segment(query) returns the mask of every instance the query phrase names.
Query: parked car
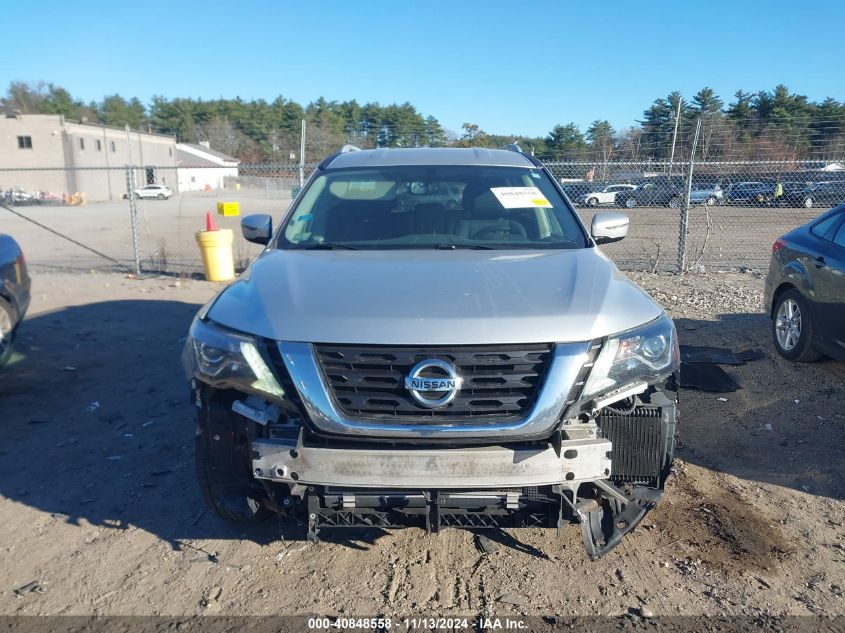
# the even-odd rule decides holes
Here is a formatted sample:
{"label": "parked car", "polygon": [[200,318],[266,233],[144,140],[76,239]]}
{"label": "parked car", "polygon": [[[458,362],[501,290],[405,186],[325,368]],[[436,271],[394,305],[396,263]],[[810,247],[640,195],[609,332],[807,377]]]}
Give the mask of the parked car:
{"label": "parked car", "polygon": [[[198,482],[208,508],[224,519],[254,521],[274,512],[306,512],[308,537],[316,541],[322,526],[399,526],[416,520],[432,532],[446,526],[487,527],[581,523],[584,545],[594,559],[617,545],[660,497],[674,454],[679,356],[675,326],[660,306],[618,270],[597,246],[624,238],[629,220],[622,213],[597,212],[588,231],[554,179],[535,157],[516,151],[446,148],[350,150],[324,159],[274,231],[271,215],[250,215],[241,220],[245,239],[266,247],[246,271],[199,312],[191,326],[183,357],[198,415],[196,446]],[[428,193],[459,183],[452,205],[430,201]]]}
{"label": "parked car", "polygon": [[734,205],[752,205],[763,204],[773,198],[774,192],[774,183],[760,181],[738,182],[730,186],[725,197],[728,203]]}
{"label": "parked car", "polygon": [[783,196],[777,202],[778,206],[796,207],[804,205],[807,190],[811,187],[811,183],[796,181],[786,181],[782,183],[783,187]]}
{"label": "parked car", "polygon": [[783,358],[796,361],[816,361],[823,353],[845,363],[845,245],[845,205],[841,205],[779,238],[774,243],[768,274],[765,283],[765,309],[772,319],[772,329],[775,348]]}
{"label": "parked car", "polygon": [[845,202],[845,181],[829,181],[827,182],[819,182],[805,189],[800,195],[801,203],[803,207],[808,208],[819,206],[831,206]]}
{"label": "parked car", "polygon": [[715,205],[721,203],[724,197],[724,193],[719,182],[711,182],[693,182],[690,194],[690,202],[694,204],[705,204],[709,206]]}
{"label": "parked car", "polygon": [[679,208],[683,197],[683,191],[681,181],[671,180],[665,177],[660,177],[647,180],[637,185],[633,190],[620,192],[616,196],[616,204],[630,209],[639,206],[667,206],[673,208]]}
{"label": "parked car", "polygon": [[11,356],[14,339],[20,323],[24,317],[30,302],[30,293],[31,281],[28,273],[24,255],[18,244],[11,236],[0,234],[0,366],[6,363]]}
{"label": "parked car", "polygon": [[152,184],[135,190],[135,194],[136,198],[147,199],[158,199],[162,200],[172,198],[173,192],[167,186]]}
{"label": "parked car", "polygon": [[578,202],[587,206],[592,207],[600,205],[616,204],[616,198],[617,194],[631,191],[636,189],[636,185],[630,184],[613,184],[590,191],[583,194],[578,198]]}
{"label": "parked car", "polygon": [[576,204],[581,195],[590,191],[595,187],[595,184],[591,182],[586,182],[581,181],[577,182],[561,182],[560,185],[562,189],[572,203]]}

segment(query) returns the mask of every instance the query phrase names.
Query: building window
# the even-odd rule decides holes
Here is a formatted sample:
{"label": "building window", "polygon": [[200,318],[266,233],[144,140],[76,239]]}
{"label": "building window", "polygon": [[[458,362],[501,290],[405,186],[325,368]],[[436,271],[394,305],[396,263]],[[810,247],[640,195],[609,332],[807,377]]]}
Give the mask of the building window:
{"label": "building window", "polygon": [[18,145],[19,149],[32,149],[32,140],[31,136],[17,136]]}
{"label": "building window", "polygon": [[84,150],[85,148],[85,142],[84,138],[80,138],[79,140],[80,150]]}
{"label": "building window", "polygon": [[195,177],[193,176],[191,176],[191,183],[195,183],[196,181],[195,182]]}
{"label": "building window", "polygon": [[97,151],[102,151],[102,145],[100,140],[96,140],[96,147]]}
{"label": "building window", "polygon": [[110,148],[113,153],[116,152],[116,145],[114,141],[111,141],[110,144]]}

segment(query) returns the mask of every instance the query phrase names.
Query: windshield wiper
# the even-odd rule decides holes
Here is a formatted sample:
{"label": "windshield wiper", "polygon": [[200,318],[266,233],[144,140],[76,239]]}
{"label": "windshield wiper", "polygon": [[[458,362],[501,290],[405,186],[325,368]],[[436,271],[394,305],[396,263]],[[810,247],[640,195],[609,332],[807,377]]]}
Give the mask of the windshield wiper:
{"label": "windshield wiper", "polygon": [[323,242],[311,244],[304,246],[304,250],[330,250],[339,249],[354,250],[358,250],[356,247],[340,243],[336,243]]}
{"label": "windshield wiper", "polygon": [[475,244],[469,244],[463,243],[453,244],[446,243],[442,244],[438,244],[434,247],[439,250],[452,250],[463,249],[486,250],[494,250],[494,247],[490,246]]}

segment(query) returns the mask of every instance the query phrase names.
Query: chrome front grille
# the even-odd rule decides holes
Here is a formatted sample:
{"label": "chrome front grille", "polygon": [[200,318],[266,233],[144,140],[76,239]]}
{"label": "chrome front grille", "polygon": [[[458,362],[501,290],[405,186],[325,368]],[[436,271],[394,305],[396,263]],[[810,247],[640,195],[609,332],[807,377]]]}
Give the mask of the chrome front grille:
{"label": "chrome front grille", "polygon": [[[373,421],[426,423],[447,423],[451,420],[489,419],[495,423],[521,419],[529,413],[539,394],[551,360],[553,345],[547,344],[442,347],[392,347],[336,345],[320,344],[314,346],[321,369],[338,407],[349,417]],[[405,386],[405,379],[416,363],[427,359],[440,359],[454,364],[463,380],[460,392],[448,405],[436,408],[425,408],[415,401]]]}

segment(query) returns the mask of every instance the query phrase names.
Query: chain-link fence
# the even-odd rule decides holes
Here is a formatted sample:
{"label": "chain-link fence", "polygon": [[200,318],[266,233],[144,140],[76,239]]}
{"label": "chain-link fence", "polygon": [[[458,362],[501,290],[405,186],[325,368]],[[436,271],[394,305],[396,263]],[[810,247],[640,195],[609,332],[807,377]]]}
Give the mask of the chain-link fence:
{"label": "chain-link fence", "polygon": [[778,236],[818,215],[824,210],[845,200],[845,161],[786,161],[610,162],[549,162],[545,165],[555,175],[587,223],[596,211],[619,210],[628,214],[631,221],[629,236],[623,242],[607,246],[606,250],[622,268],[656,270],[765,268],[768,264],[772,244]]}
{"label": "chain-link fence", "polygon": [[[240,269],[261,249],[239,238],[239,217],[218,214],[218,203],[237,203],[241,217],[250,213],[266,213],[281,218],[298,186],[316,166],[290,163],[228,166],[197,165],[59,169],[0,169],[0,231],[14,235],[21,243],[33,268],[96,269],[192,274],[202,271],[195,233],[206,228],[206,213],[211,212],[218,226],[235,230],[234,255]],[[820,214],[823,210],[845,200],[845,158],[807,161],[784,160],[772,161],[549,161],[545,162],[588,225],[595,212],[611,210],[626,212],[631,220],[628,238],[604,248],[623,270],[666,270],[765,269],[773,241],[780,235]]]}

